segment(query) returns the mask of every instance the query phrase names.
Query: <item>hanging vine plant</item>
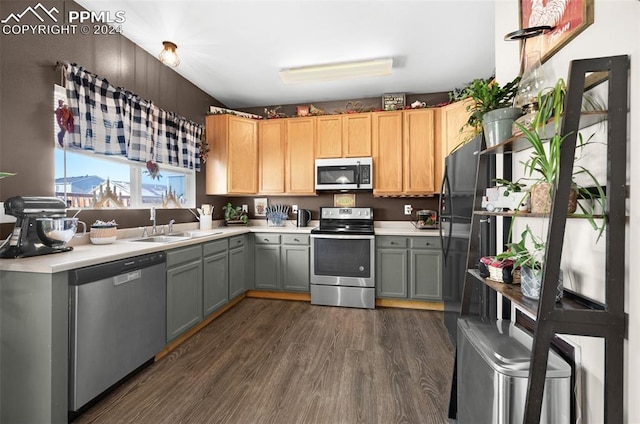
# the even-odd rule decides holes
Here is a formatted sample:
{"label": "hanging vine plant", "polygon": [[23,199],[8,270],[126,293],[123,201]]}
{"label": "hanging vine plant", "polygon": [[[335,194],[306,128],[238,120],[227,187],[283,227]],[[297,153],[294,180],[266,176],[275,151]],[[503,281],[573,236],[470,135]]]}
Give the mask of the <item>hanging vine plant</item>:
{"label": "hanging vine plant", "polygon": [[199,147],[199,156],[202,162],[202,163],[206,163],[208,155],[210,151],[206,138],[206,130],[203,130],[200,138]]}

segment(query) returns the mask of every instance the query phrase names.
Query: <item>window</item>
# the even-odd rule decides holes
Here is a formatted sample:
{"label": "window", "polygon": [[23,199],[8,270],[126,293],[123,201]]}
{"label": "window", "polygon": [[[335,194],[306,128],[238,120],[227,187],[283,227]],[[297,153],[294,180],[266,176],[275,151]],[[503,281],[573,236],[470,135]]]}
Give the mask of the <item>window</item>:
{"label": "window", "polygon": [[195,207],[195,171],[161,165],[159,178],[153,179],[147,172],[145,165],[136,163],[123,158],[102,156],[91,153],[68,149],[56,148],[55,155],[55,196],[65,201],[69,208],[81,208],[97,206],[107,208],[119,207],[130,208],[147,208],[151,206],[172,208],[173,207]]}
{"label": "window", "polygon": [[[195,207],[195,171],[183,168],[160,164],[159,174],[153,179],[145,163],[129,160],[123,157],[103,155],[77,149],[62,147],[67,143],[61,143],[65,136],[64,131],[61,138],[61,128],[56,115],[54,115],[55,153],[55,196],[65,201],[69,208],[99,207],[104,208],[147,208],[152,206],[169,208],[180,207]],[[64,88],[56,85],[54,93],[54,111],[60,106],[59,101],[66,102],[66,92]]]}

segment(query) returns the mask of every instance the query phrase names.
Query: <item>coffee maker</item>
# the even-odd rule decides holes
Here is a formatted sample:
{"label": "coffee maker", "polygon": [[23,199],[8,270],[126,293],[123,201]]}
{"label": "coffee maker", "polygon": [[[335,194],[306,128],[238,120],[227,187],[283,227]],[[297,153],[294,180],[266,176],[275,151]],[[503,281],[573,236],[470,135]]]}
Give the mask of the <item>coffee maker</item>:
{"label": "coffee maker", "polygon": [[6,214],[16,217],[16,222],[12,233],[0,248],[0,258],[18,258],[70,251],[72,247],[66,246],[66,242],[74,236],[77,225],[77,218],[66,218],[66,206],[63,201],[54,197],[26,197],[16,196],[8,199],[4,204]]}

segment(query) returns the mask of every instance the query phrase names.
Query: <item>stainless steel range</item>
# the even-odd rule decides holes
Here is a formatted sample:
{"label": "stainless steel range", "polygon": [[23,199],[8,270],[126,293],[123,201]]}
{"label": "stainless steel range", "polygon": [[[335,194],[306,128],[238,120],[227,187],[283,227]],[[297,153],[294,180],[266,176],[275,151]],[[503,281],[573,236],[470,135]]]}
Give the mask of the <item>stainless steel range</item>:
{"label": "stainless steel range", "polygon": [[311,304],[320,305],[371,308],[375,308],[375,247],[373,213],[373,208],[320,208],[320,225],[311,231]]}

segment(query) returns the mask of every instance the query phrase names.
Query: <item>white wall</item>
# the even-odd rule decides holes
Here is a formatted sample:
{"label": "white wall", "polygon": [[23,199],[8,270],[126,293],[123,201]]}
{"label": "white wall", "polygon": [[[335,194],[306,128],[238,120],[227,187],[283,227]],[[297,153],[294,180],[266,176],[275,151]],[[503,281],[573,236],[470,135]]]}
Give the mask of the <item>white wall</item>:
{"label": "white wall", "polygon": [[[595,18],[593,24],[552,57],[544,66],[552,82],[561,77],[567,79],[570,60],[625,54],[631,56],[629,133],[630,155],[629,163],[640,164],[640,28],[640,0],[595,0]],[[640,357],[637,353],[640,349],[640,286],[630,283],[628,266],[640,262],[640,220],[630,219],[627,228],[626,310],[629,315],[628,340],[626,344],[625,363],[625,423],[640,424]],[[595,234],[588,230],[588,222],[568,222],[562,268],[570,271],[564,283],[598,299],[603,297],[601,271],[604,266],[604,242],[595,243]],[[582,403],[582,423],[596,424],[603,422],[603,372],[602,368],[603,344],[600,339],[584,337],[569,337],[573,342],[579,345],[582,353],[585,397]],[[499,82],[503,83],[513,78],[519,72],[519,42],[503,41],[504,35],[519,28],[519,0],[496,0],[496,75]],[[628,166],[631,191],[628,216],[636,215],[640,205],[640,167]],[[600,128],[596,137],[605,137],[605,130]]]}

